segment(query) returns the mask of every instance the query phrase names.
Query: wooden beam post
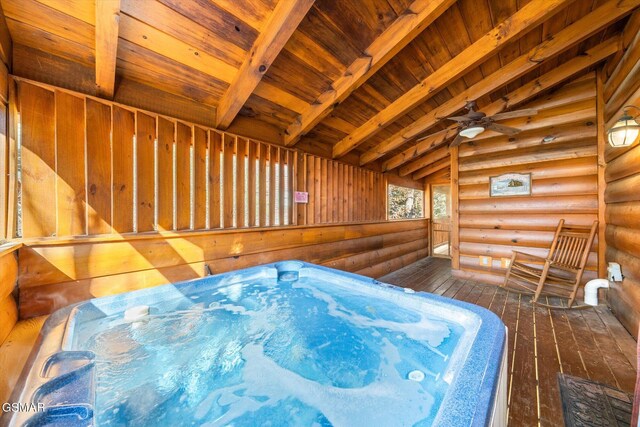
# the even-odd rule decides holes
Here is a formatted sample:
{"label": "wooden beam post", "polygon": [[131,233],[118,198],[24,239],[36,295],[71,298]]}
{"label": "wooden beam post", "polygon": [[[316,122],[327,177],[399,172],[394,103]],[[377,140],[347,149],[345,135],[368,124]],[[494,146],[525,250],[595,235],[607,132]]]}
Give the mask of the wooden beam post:
{"label": "wooden beam post", "polygon": [[223,96],[217,108],[215,122],[216,128],[227,129],[246,101],[253,92],[265,73],[278,55],[311,7],[315,0],[279,0],[264,29],[258,36],[238,72]]}
{"label": "wooden beam post", "polygon": [[597,137],[597,158],[598,168],[597,172],[598,188],[598,245],[597,253],[598,257],[597,261],[598,277],[606,277],[607,272],[606,253],[606,239],[605,234],[606,230],[605,207],[606,209],[605,194],[606,185],[605,174],[606,163],[605,156],[605,150],[607,142],[604,113],[605,107],[603,73],[601,68],[596,74],[596,115]]}
{"label": "wooden beam post", "polygon": [[[581,71],[601,61],[614,53],[617,49],[619,37],[614,37],[580,55],[510,93],[486,107],[481,109],[489,116],[506,110],[533,98],[542,92],[555,86]],[[431,135],[414,146],[409,148],[384,162],[382,168],[386,171],[400,166],[442,145],[450,138],[454,137],[457,132],[457,125],[454,124],[443,130]],[[367,163],[377,158],[391,146],[397,147],[400,143],[404,143],[425,130],[419,130],[423,128],[428,129],[440,119],[433,114],[429,114],[415,121],[409,128],[402,130],[361,156],[361,163]],[[401,169],[402,173],[407,174],[425,166],[421,160],[416,160]],[[461,94],[468,93],[486,80],[491,79],[493,74]],[[437,109],[438,112],[442,108],[454,108],[447,102]],[[461,105],[457,96],[450,101],[456,101],[458,106]]]}
{"label": "wooden beam post", "polygon": [[408,111],[437,93],[448,84],[465,74],[469,70],[496,53],[507,43],[515,39],[549,18],[572,1],[566,0],[532,0],[507,19],[498,25],[464,50],[424,79],[335,145],[333,151],[333,158],[341,157],[357,147],[368,138],[397,119]]}
{"label": "wooden beam post", "polygon": [[341,76],[332,83],[329,89],[319,96],[316,102],[312,103],[285,132],[285,145],[293,147],[300,137],[314,127],[340,103],[365,82],[436,19],[456,1],[454,0],[416,0],[378,37],[367,47],[361,56],[354,60]]}
{"label": "wooden beam post", "polygon": [[113,99],[115,88],[115,81],[118,39],[120,12],[120,0],[97,0],[96,5],[95,45],[96,81],[99,96],[110,99]]}
{"label": "wooden beam post", "polygon": [[460,266],[459,232],[459,156],[459,147],[453,147],[450,152],[451,156],[451,221],[451,245],[450,252],[453,270],[459,270]]}

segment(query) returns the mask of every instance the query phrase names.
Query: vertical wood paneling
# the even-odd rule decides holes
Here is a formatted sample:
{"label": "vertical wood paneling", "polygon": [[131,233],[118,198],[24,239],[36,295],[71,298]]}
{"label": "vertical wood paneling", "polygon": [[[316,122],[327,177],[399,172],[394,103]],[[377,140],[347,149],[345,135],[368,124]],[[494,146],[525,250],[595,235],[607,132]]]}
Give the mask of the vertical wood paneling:
{"label": "vertical wood paneling", "polygon": [[339,170],[339,162],[332,162],[333,172],[332,188],[331,209],[331,222],[335,223],[339,222],[339,196],[340,192],[339,185],[340,181]]}
{"label": "vertical wood paneling", "polygon": [[106,234],[111,233],[112,198],[111,165],[111,109],[109,105],[88,99],[86,105],[87,123],[92,124],[86,128],[87,148],[87,174],[88,228],[89,234]]}
{"label": "vertical wood paneling", "polygon": [[285,178],[286,156],[287,151],[279,147],[279,158],[278,162],[279,166],[278,170],[279,180],[279,195],[278,199],[279,215],[279,225],[285,225],[285,198],[286,194],[285,187]]}
{"label": "vertical wood paneling", "polygon": [[249,222],[248,226],[252,227],[256,225],[256,219],[257,212],[256,208],[257,178],[258,169],[256,167],[256,162],[258,155],[259,147],[255,141],[249,141],[248,146],[248,168],[247,172],[248,178],[248,204]]}
{"label": "vertical wood paneling", "polygon": [[[64,236],[83,235],[87,233],[86,220],[86,181],[84,164],[85,160],[85,104],[82,98],[58,91],[55,95],[56,107],[56,142],[57,208],[57,236]],[[73,116],[78,120],[68,120]],[[130,206],[127,212],[131,212]]]}
{"label": "vertical wood paneling", "polygon": [[307,190],[309,194],[308,197],[308,202],[306,206],[307,224],[316,224],[316,215],[315,217],[316,209],[315,207],[316,203],[316,182],[315,173],[316,169],[315,164],[317,159],[314,156],[306,155],[306,163],[307,171],[306,176]]}
{"label": "vertical wood paneling", "polygon": [[209,211],[210,219],[210,228],[221,228],[221,178],[222,168],[221,164],[222,142],[222,136],[219,132],[211,131],[209,133],[210,142],[209,159],[210,164],[209,169],[209,175],[210,207]]}
{"label": "vertical wood paneling", "polygon": [[22,197],[22,237],[30,237],[51,236],[56,234],[55,147],[55,104],[54,93],[40,87],[28,84],[20,84],[19,88],[22,141],[22,179],[21,183]]}
{"label": "vertical wood paneling", "polygon": [[194,230],[202,229],[206,228],[207,220],[206,216],[207,210],[206,204],[207,190],[207,156],[208,144],[207,131],[195,125],[193,132],[193,138],[194,154],[193,158],[194,190],[194,199],[193,203],[194,215]]}
{"label": "vertical wood paneling", "polygon": [[289,149],[287,152],[287,183],[288,191],[286,196],[288,200],[288,225],[295,224],[295,217],[296,215],[295,204],[293,200],[294,182],[294,177],[296,172],[295,159],[295,153]]}
{"label": "vertical wood paneling", "polygon": [[16,80],[9,79],[9,94],[8,127],[7,163],[8,178],[7,187],[7,206],[6,235],[8,239],[16,237],[18,230],[17,212],[18,184],[18,170],[17,161],[19,149],[18,145],[19,133],[19,123],[20,121],[19,108],[18,88]]}
{"label": "vertical wood paneling", "polygon": [[233,183],[234,179],[233,160],[235,152],[236,138],[233,136],[225,134],[223,138],[224,142],[223,147],[223,228],[234,227],[234,202]]}
{"label": "vertical wood paneling", "polygon": [[361,215],[362,209],[362,205],[361,180],[362,171],[357,168],[354,168],[354,199],[355,197],[354,204],[354,221],[361,221],[362,219]]}
{"label": "vertical wood paneling", "polygon": [[276,225],[277,221],[276,216],[276,207],[278,201],[276,195],[276,183],[278,154],[278,147],[270,146],[269,155],[269,221],[269,225],[272,226]]}
{"label": "vertical wood paneling", "polygon": [[117,106],[113,106],[113,113],[113,228],[116,233],[125,233],[134,231],[133,216],[133,198],[134,186],[133,175],[134,171],[133,162],[135,123],[135,116],[133,112]]}
{"label": "vertical wood paneling", "polygon": [[10,158],[9,154],[8,121],[8,110],[4,103],[0,103],[0,239],[5,239],[7,236],[7,231],[9,211],[9,188],[10,172],[9,168],[10,164],[9,159]]}
{"label": "vertical wood paneling", "polygon": [[[295,191],[306,192],[308,191],[307,176],[307,156],[299,152],[294,153],[295,171]],[[305,203],[295,204],[296,218],[295,220],[298,225],[303,225],[307,223],[307,207],[308,203]]]}
{"label": "vertical wood paneling", "polygon": [[321,209],[320,214],[320,222],[324,223],[328,222],[328,210],[329,188],[328,182],[329,178],[328,173],[328,160],[322,157],[321,162],[321,178],[320,189],[321,193],[320,198]]}
{"label": "vertical wood paneling", "polygon": [[191,193],[191,159],[192,131],[191,127],[178,121],[176,129],[176,159],[175,163],[176,167],[176,228],[179,230],[189,229],[191,221],[191,201],[190,197]]}
{"label": "vertical wood paneling", "polygon": [[[378,220],[383,194],[376,191],[383,175],[325,158],[309,155],[163,117],[63,90],[22,83],[25,88],[13,105],[25,109],[22,119],[24,146],[24,218],[28,236],[98,234],[197,229],[230,227],[299,225]],[[50,204],[55,208],[33,211],[31,198],[45,199],[53,196]],[[297,204],[292,201],[295,189],[309,192],[309,203]]]}
{"label": "vertical wood paneling", "polygon": [[355,220],[354,209],[354,184],[355,186],[354,177],[354,167],[350,165],[347,166],[348,170],[347,176],[348,186],[348,202],[347,207],[348,217],[348,221],[351,222]]}
{"label": "vertical wood paneling", "polygon": [[267,167],[269,146],[265,144],[260,144],[259,151],[259,195],[258,199],[259,215],[259,224],[261,227],[267,225],[266,221],[268,205],[267,194]]}
{"label": "vertical wood paneling", "polygon": [[326,166],[326,159],[316,158],[314,164],[314,192],[315,204],[314,219],[315,223],[322,223],[323,200],[322,193],[322,181],[323,159]]}
{"label": "vertical wood paneling", "polygon": [[159,116],[157,122],[158,141],[157,148],[157,224],[158,230],[171,230],[174,228],[173,219],[173,196],[174,192],[173,183],[173,156],[175,132],[175,127],[174,123]]}
{"label": "vertical wood paneling", "polygon": [[137,219],[137,232],[154,231],[155,189],[155,180],[154,175],[155,171],[154,148],[156,137],[156,124],[154,118],[142,113],[136,112],[136,168],[137,180],[136,197]]}
{"label": "vertical wood paneling", "polygon": [[337,183],[338,187],[337,200],[337,222],[344,222],[345,195],[344,170],[344,164],[338,162],[338,178]]}
{"label": "vertical wood paneling", "polygon": [[246,207],[245,200],[245,184],[246,170],[245,163],[247,154],[247,140],[243,138],[237,138],[236,155],[237,163],[236,172],[236,204],[237,208],[236,217],[236,223],[238,227],[246,227],[245,220]]}

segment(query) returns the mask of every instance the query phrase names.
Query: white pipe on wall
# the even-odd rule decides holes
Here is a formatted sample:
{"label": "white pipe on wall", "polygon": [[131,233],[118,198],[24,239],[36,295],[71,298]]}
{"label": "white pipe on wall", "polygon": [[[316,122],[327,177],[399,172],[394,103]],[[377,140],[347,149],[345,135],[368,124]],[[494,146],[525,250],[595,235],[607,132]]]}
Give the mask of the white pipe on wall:
{"label": "white pipe on wall", "polygon": [[609,283],[607,279],[593,279],[588,282],[585,286],[584,291],[584,300],[585,304],[593,306],[598,306],[598,289],[603,288],[609,288]]}

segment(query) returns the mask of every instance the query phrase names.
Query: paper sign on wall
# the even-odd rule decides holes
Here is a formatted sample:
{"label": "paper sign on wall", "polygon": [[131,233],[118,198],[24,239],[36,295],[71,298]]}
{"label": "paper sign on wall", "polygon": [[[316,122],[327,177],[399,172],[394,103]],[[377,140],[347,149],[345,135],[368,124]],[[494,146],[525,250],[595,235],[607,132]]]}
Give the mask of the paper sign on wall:
{"label": "paper sign on wall", "polygon": [[294,202],[297,203],[308,203],[308,192],[301,192],[297,191],[295,192],[294,193]]}

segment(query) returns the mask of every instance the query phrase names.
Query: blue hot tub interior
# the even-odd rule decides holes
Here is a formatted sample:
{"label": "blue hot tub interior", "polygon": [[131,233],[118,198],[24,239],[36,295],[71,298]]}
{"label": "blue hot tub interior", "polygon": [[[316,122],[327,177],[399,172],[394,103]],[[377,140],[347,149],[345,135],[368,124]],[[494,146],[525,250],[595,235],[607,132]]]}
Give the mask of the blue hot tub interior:
{"label": "blue hot tub interior", "polygon": [[[26,382],[21,399],[44,403],[46,410],[28,419],[27,424],[120,425],[263,425],[484,425],[489,413],[504,342],[504,326],[493,314],[479,307],[400,289],[365,278],[295,261],[290,261],[82,303],[51,317],[34,368]],[[122,314],[131,309],[139,314],[127,317]]]}

